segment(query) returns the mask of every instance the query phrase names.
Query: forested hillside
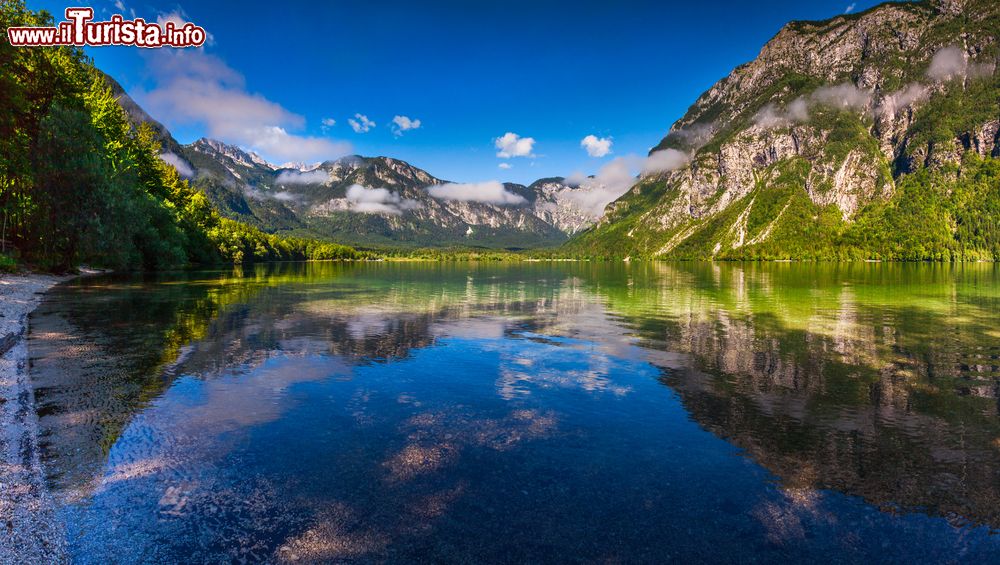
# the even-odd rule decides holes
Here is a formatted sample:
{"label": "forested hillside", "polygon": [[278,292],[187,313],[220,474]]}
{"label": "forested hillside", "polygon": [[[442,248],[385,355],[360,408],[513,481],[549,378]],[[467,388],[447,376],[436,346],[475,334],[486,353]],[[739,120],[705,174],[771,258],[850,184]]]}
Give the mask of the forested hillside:
{"label": "forested hillside", "polygon": [[[133,126],[102,75],[80,49],[68,47],[11,47],[5,36],[0,41],[0,238],[4,241],[0,267],[10,269],[15,260],[40,269],[63,271],[82,263],[124,269],[164,269],[189,265],[264,260],[351,258],[358,254],[349,247],[305,239],[282,238],[218,215],[205,196],[179,177],[175,169],[158,158],[160,146],[150,125]],[[51,25],[50,14],[28,10],[21,0],[0,3],[0,30],[15,25]]]}

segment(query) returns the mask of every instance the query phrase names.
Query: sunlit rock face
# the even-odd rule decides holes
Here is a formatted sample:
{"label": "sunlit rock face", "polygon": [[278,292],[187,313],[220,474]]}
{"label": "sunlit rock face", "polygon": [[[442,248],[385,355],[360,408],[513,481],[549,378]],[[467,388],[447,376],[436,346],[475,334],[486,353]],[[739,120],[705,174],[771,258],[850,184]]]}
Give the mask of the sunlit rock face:
{"label": "sunlit rock face", "polygon": [[828,218],[830,232],[847,229],[868,206],[893,201],[901,177],[927,169],[946,173],[962,165],[966,153],[987,159],[997,157],[998,76],[996,27],[1000,14],[997,2],[962,0],[953,2],[886,3],[858,14],[847,14],[823,21],[787,23],[761,50],[755,59],[742,65],[702,94],[653,151],[675,148],[691,156],[686,166],[664,173],[648,175],[610,206],[595,231],[578,241],[580,251],[639,256],[752,257],[759,251],[779,256],[785,226]]}

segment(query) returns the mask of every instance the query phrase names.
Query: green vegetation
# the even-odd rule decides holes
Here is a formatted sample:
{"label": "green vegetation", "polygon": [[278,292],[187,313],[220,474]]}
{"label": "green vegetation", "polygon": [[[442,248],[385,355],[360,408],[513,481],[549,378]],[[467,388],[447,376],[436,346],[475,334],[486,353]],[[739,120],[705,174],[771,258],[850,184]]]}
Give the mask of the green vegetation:
{"label": "green vegetation", "polygon": [[502,250],[483,248],[459,248],[455,248],[381,249],[376,252],[378,257],[388,260],[405,261],[409,260],[426,261],[453,261],[506,262],[559,260],[569,256],[557,249],[510,250]]}
{"label": "green vegetation", "polygon": [[[81,262],[121,269],[164,269],[196,264],[254,261],[358,258],[359,254],[349,247],[303,239],[279,237],[219,216],[205,196],[179,177],[174,169],[159,159],[155,134],[147,124],[134,128],[101,74],[79,49],[67,47],[17,48],[0,39],[0,212],[3,229],[0,238],[11,242],[22,262],[43,269],[64,271]],[[0,30],[13,25],[51,25],[52,17],[45,12],[29,11],[20,0],[0,5]]]}
{"label": "green vegetation", "polygon": [[10,273],[15,272],[17,268],[17,264],[14,258],[6,254],[0,253],[0,273]]}
{"label": "green vegetation", "polygon": [[995,73],[991,76],[968,81],[965,85],[960,78],[954,79],[946,90],[934,94],[928,102],[915,113],[914,121],[910,129],[911,136],[906,149],[911,154],[917,148],[933,147],[940,144],[951,144],[957,137],[965,135],[989,121],[997,119],[997,113],[1000,106],[1000,74]]}
{"label": "green vegetation", "polygon": [[657,253],[681,230],[676,228],[659,233],[641,220],[641,214],[630,214],[608,227],[587,232],[572,242],[569,249],[576,255],[596,257],[654,257],[683,259],[766,260],[797,260],[1000,261],[1000,160],[979,157],[969,151],[960,166],[949,165],[934,169],[922,169],[898,178],[894,194],[887,200],[877,199],[860,210],[851,221],[845,221],[837,205],[821,206],[814,203],[804,189],[811,165],[800,157],[768,167],[754,191],[707,220],[692,222],[690,233],[664,254]]}
{"label": "green vegetation", "polygon": [[[679,177],[644,179],[614,205],[601,224],[577,236],[565,247],[569,253],[586,257],[757,260],[850,260],[951,261],[1000,260],[997,238],[1000,234],[1000,176],[995,126],[1000,106],[1000,74],[994,69],[999,48],[994,34],[1000,19],[995,1],[968,0],[960,13],[942,13],[936,2],[885,3],[864,12],[817,22],[790,22],[764,51],[768,64],[747,63],[701,96],[680,122],[688,129],[712,125],[714,135],[699,147],[685,146],[687,136],[674,131],[656,147],[693,151],[690,184]],[[870,89],[859,77],[870,76],[874,70],[878,77],[871,109],[844,111],[810,96],[818,87],[847,83]],[[848,46],[861,31],[869,42],[887,46],[858,57],[830,56],[838,64],[811,70],[798,64],[798,55],[843,41]],[[943,83],[927,75],[934,54],[946,46],[967,46],[968,70]],[[769,104],[786,110],[795,99],[809,100],[808,119],[764,131],[752,127],[759,112]],[[924,93],[914,106],[888,117],[877,110],[887,97],[901,88]],[[727,175],[749,169],[758,177],[735,198]],[[913,44],[894,46],[890,34],[913,33]]]}

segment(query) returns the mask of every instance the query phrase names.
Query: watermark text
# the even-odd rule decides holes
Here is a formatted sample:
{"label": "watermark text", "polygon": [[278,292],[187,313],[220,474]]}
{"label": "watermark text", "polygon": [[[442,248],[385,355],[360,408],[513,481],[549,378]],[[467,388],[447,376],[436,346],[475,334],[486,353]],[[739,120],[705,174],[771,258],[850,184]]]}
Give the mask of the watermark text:
{"label": "watermark text", "polygon": [[142,18],[126,19],[117,13],[106,21],[93,21],[94,11],[88,7],[70,7],[65,10],[66,20],[53,27],[10,27],[7,31],[8,40],[12,46],[56,46],[60,45],[87,46],[134,46],[146,48],[173,47],[202,47],[208,35],[203,28],[189,22],[179,25],[169,20],[163,23],[147,22]]}

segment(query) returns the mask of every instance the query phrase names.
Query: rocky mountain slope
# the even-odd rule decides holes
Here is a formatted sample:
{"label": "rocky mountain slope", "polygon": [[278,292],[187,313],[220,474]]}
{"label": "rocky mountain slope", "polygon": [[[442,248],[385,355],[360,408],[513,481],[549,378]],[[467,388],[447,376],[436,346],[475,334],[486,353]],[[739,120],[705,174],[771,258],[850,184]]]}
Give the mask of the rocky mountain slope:
{"label": "rocky mountain slope", "polygon": [[702,95],[652,152],[670,149],[684,153],[688,163],[674,170],[645,176],[610,207],[599,223],[569,244],[575,252],[612,256],[698,258],[772,258],[1000,259],[1000,143],[1000,80],[997,75],[1000,4],[989,0],[937,0],[929,2],[886,3],[866,11],[819,22],[790,22],[766,45],[755,60],[741,66]]}
{"label": "rocky mountain slope", "polygon": [[592,206],[587,206],[587,192],[603,188],[593,181],[585,186],[570,186],[561,178],[545,178],[528,185],[494,182],[471,184],[453,183],[438,178],[403,161],[387,157],[350,156],[311,165],[301,163],[271,164],[258,154],[206,137],[188,145],[180,145],[166,128],[142,109],[112,77],[105,79],[134,124],[149,123],[162,147],[161,158],[175,166],[179,173],[204,193],[223,215],[272,232],[312,237],[358,246],[465,246],[495,248],[527,248],[558,245],[599,219]]}
{"label": "rocky mountain slope", "polygon": [[555,178],[527,187],[515,184],[483,183],[476,185],[449,183],[403,161],[386,157],[351,156],[310,166],[280,167],[268,163],[256,155],[214,140],[202,139],[182,148],[182,155],[192,168],[192,183],[204,191],[224,213],[270,230],[299,232],[353,245],[420,246],[460,245],[500,248],[554,246],[596,219],[565,203],[562,195],[574,190]]}

